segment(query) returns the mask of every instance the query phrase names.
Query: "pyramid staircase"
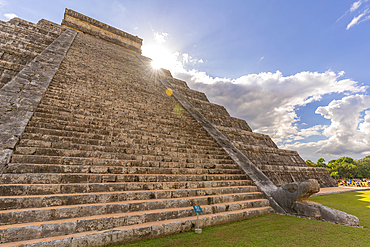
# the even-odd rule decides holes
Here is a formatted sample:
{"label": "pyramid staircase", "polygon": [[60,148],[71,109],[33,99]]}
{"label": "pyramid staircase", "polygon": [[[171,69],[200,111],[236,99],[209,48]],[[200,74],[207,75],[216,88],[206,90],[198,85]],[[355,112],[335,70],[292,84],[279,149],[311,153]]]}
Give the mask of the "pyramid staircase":
{"label": "pyramid staircase", "polygon": [[[166,88],[157,82],[152,72],[136,56],[134,52],[86,34],[79,33],[42,98],[13,153],[11,161],[5,168],[0,180],[0,246],[99,246],[167,235],[194,229],[196,218],[191,205],[200,205],[204,212],[201,216],[201,227],[215,225],[272,213],[269,203],[229,156],[207,133],[173,97],[166,94]],[[3,72],[4,83],[11,72]],[[26,66],[28,60],[21,61],[22,66]],[[46,45],[39,42],[40,49]]]}
{"label": "pyramid staircase", "polygon": [[277,146],[268,135],[252,132],[252,130],[248,125],[245,120],[232,117],[223,106],[210,102],[204,93],[190,89],[185,82],[171,77],[169,70],[161,76],[188,101],[200,113],[216,128],[258,168],[277,186],[281,186],[288,183],[299,182],[314,178],[318,181],[321,187],[333,187],[337,186],[335,181],[330,175],[325,168],[309,167],[306,164],[296,151],[280,149]]}
{"label": "pyramid staircase", "polygon": [[14,18],[7,22],[0,21],[0,88],[4,86],[7,83],[17,74],[31,61],[56,39],[65,29],[65,28],[46,20],[41,20],[36,24],[35,24],[18,18]]}

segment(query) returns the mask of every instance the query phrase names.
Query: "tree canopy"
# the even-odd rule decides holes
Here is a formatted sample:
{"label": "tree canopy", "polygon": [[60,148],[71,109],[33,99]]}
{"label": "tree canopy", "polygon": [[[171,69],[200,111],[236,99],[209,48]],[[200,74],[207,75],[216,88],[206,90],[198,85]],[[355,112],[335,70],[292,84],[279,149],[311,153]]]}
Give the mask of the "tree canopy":
{"label": "tree canopy", "polygon": [[362,159],[356,160],[350,157],[342,157],[336,160],[332,160],[326,165],[324,158],[319,158],[316,163],[315,163],[310,160],[306,160],[306,165],[313,167],[321,167],[326,168],[333,178],[341,178],[339,177],[348,178],[370,178],[370,154]]}

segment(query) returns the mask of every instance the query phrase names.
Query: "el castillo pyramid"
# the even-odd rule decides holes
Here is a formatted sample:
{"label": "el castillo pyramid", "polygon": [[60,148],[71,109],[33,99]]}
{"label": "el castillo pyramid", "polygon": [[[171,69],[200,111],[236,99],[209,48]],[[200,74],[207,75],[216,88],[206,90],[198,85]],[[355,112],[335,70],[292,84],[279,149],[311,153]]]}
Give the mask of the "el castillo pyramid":
{"label": "el castillo pyramid", "polygon": [[[315,178],[321,187],[336,186],[335,182],[324,168],[308,167],[297,152],[279,149],[269,136],[253,132],[245,121],[230,116],[225,107],[209,102],[204,93],[190,89],[185,82],[172,77],[169,70],[152,70],[149,58],[141,55],[142,39],[71,10],[67,9],[61,25],[42,19],[36,24],[17,18],[0,23],[0,188],[0,246],[101,246],[163,236],[195,229],[196,217],[192,205],[200,205],[204,211],[200,216],[200,228],[278,212],[286,212],[285,196],[274,192],[288,184],[296,184],[296,190],[306,190],[301,182]],[[320,208],[313,217],[320,218]]]}

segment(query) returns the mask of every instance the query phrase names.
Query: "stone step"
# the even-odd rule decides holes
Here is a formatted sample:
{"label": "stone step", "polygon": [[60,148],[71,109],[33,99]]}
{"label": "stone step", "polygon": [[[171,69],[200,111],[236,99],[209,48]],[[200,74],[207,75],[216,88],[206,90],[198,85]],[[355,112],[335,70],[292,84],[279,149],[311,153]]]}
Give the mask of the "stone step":
{"label": "stone step", "polygon": [[163,138],[176,137],[180,137],[189,138],[190,140],[199,139],[204,139],[208,141],[211,139],[205,132],[195,132],[193,136],[189,133],[192,129],[175,128],[171,126],[162,126],[162,131],[158,130],[159,126],[155,126],[154,124],[145,125],[143,124],[134,126],[129,124],[118,124],[119,127],[114,128],[106,126],[107,127],[102,127],[90,124],[88,126],[80,127],[81,123],[79,124],[74,124],[77,122],[71,121],[69,123],[66,121],[62,122],[57,120],[53,123],[43,122],[44,118],[40,118],[39,117],[40,121],[33,121],[28,124],[28,127],[40,128],[54,130],[62,130],[79,132],[103,135],[118,136],[123,133],[132,134],[137,134],[150,137],[158,137]]}
{"label": "stone step", "polygon": [[[69,108],[74,106],[78,104],[84,107],[90,106],[92,111],[98,111],[103,108],[111,108],[115,110],[126,112],[134,112],[135,109],[138,110],[146,111],[150,117],[152,115],[159,114],[156,112],[147,111],[150,110],[155,109],[160,112],[164,112],[169,107],[174,106],[176,102],[166,102],[170,104],[163,105],[167,100],[159,98],[159,101],[151,98],[145,99],[148,100],[147,104],[133,102],[131,101],[123,101],[109,97],[110,95],[105,96],[105,95],[100,96],[93,92],[84,92],[84,94],[78,94],[79,90],[84,90],[77,88],[69,88],[54,90],[52,86],[49,87],[43,105],[52,105],[56,107],[62,107]],[[123,97],[128,93],[121,89],[119,92]],[[98,102],[103,102],[100,104],[96,103]],[[164,102],[161,102],[162,99]]]}
{"label": "stone step", "polygon": [[145,149],[145,154],[158,155],[170,152],[187,153],[193,154],[208,155],[222,155],[226,153],[222,150],[209,150],[195,147],[191,148],[177,148],[166,146],[142,145],[130,143],[120,143],[102,142],[97,145],[81,143],[53,140],[55,141],[48,141],[33,139],[26,139],[23,135],[23,137],[18,144],[17,147],[41,147],[46,148],[69,149],[73,150],[96,151],[121,152],[125,152],[125,150],[139,150],[138,152],[133,153],[143,153]]}
{"label": "stone step", "polygon": [[[203,133],[205,132],[200,129],[188,124],[190,123],[196,124],[196,121],[191,119],[186,123],[180,121],[178,117],[169,115],[169,116],[164,115],[164,112],[159,111],[155,112],[155,109],[150,113],[143,112],[139,109],[120,109],[108,107],[103,107],[97,110],[91,109],[91,106],[85,106],[77,105],[79,106],[60,107],[49,105],[40,104],[36,112],[47,121],[48,118],[53,119],[56,117],[62,118],[58,120],[63,120],[63,117],[68,119],[68,121],[81,122],[89,125],[94,124],[103,127],[119,127],[123,125],[134,126],[139,126],[144,124],[148,125],[148,120],[150,120],[149,128],[152,125],[161,125],[165,124],[176,129],[183,128],[194,129],[194,134]],[[82,106],[86,110],[81,110]],[[108,109],[112,113],[107,113]],[[75,123],[80,124],[82,123]]]}
{"label": "stone step", "polygon": [[0,31],[0,44],[7,45],[18,48],[28,51],[33,52],[40,53],[48,46],[46,45],[39,45],[28,41],[17,36],[13,33],[5,33]]}
{"label": "stone step", "polygon": [[[107,164],[113,164],[117,163],[121,164],[125,164],[129,166],[136,166],[131,164],[134,162],[136,164],[143,162],[142,165],[137,166],[158,166],[155,164],[162,164],[168,161],[170,164],[161,166],[162,168],[173,167],[171,166],[177,163],[183,163],[206,164],[235,164],[232,159],[222,159],[192,158],[184,157],[162,156],[141,155],[127,154],[118,154],[114,157],[108,154],[104,155],[99,155],[99,157],[95,157],[94,152],[90,152],[92,157],[85,157],[89,155],[79,157],[71,155],[67,156],[60,155],[58,156],[52,156],[54,155],[58,155],[58,153],[48,153],[41,155],[16,154],[16,153],[12,155],[11,163],[45,164],[50,164],[73,165],[79,164],[84,165],[92,165],[103,164],[104,167],[106,163]],[[73,150],[65,150],[66,152],[59,153],[64,155],[73,154]],[[152,164],[154,165],[147,165]]]}
{"label": "stone step", "polygon": [[210,101],[206,101],[197,99],[191,99],[191,104],[199,111],[205,111],[216,116],[218,115],[222,116],[226,116],[230,117],[230,114],[229,114],[224,106],[209,102]]}
{"label": "stone step", "polygon": [[12,28],[13,32],[19,32],[30,36],[31,35],[35,37],[42,38],[42,39],[50,42],[50,43],[54,40],[60,35],[47,30],[43,30],[42,27],[36,25],[32,23],[27,23],[27,21],[22,20],[18,18],[15,18],[11,20],[7,22],[2,22],[0,23],[0,27],[6,28],[11,30]]}
{"label": "stone step", "polygon": [[38,24],[40,23],[35,24],[31,22],[18,18],[14,18],[7,22],[17,27],[18,28],[20,28],[33,31],[40,34],[49,36],[55,39],[61,34],[62,30],[62,28],[57,28],[57,26],[55,24],[53,29],[47,28],[45,26],[46,22]]}
{"label": "stone step", "polygon": [[[40,51],[36,52],[27,50],[22,47],[19,47],[15,45],[5,44],[1,44],[0,47],[0,51],[23,58],[27,58],[25,59],[31,60],[35,57],[40,53]],[[2,58],[3,60],[3,57]]]}
{"label": "stone step", "polygon": [[[149,222],[182,218],[193,216],[195,215],[194,211],[192,207],[183,207],[179,208],[170,208],[124,213],[118,213],[81,217],[69,219],[46,221],[41,224],[39,222],[35,222],[20,224],[0,226],[0,235],[2,235],[1,240],[3,243],[50,237],[90,231],[98,231],[110,229],[117,227],[148,223]],[[255,206],[268,207],[268,200],[262,200],[260,201],[242,201],[230,203],[219,203],[211,205],[202,205],[203,215],[234,211],[250,208],[255,204]]]}
{"label": "stone step", "polygon": [[[74,87],[72,85],[68,85],[68,88],[63,89],[61,88],[57,90],[53,89],[53,85],[50,85],[42,103],[45,105],[53,105],[61,107],[63,106],[67,107],[76,105],[80,105],[84,108],[90,107],[94,110],[95,109],[100,109],[104,107],[108,107],[114,109],[124,112],[133,112],[140,109],[140,110],[144,111],[150,115],[156,114],[157,110],[158,111],[163,112],[170,107],[175,105],[176,102],[170,101],[168,103],[166,99],[160,98],[159,99],[153,98],[145,98],[143,95],[134,96],[132,91],[128,92],[128,93],[123,90],[118,91],[120,94],[129,96],[135,99],[137,97],[144,97],[141,101],[137,102],[129,99],[123,101],[119,98],[117,99],[110,95],[109,96],[103,95],[101,96],[97,95],[95,91],[90,92],[86,92],[86,89],[82,88],[80,89],[78,86]],[[84,90],[84,94],[81,94],[80,90]],[[153,108],[156,111],[152,112]],[[145,103],[139,103],[141,102],[147,102]],[[96,103],[100,102],[101,104]]]}
{"label": "stone step", "polygon": [[[155,113],[150,114],[143,112],[139,109],[129,110],[128,109],[124,110],[107,108],[102,108],[98,110],[94,110],[86,106],[83,108],[87,110],[85,110],[72,107],[71,109],[64,108],[60,107],[39,105],[36,112],[41,113],[48,114],[46,115],[39,115],[45,118],[65,117],[64,118],[68,117],[68,120],[80,121],[87,122],[87,120],[101,123],[96,125],[101,125],[105,123],[112,124],[120,124],[135,125],[131,122],[135,120],[135,124],[150,123],[149,126],[154,125],[161,125],[165,124],[169,126],[173,126],[174,128],[185,127],[194,129],[194,133],[202,133],[199,128],[195,130],[193,126],[188,123],[183,123],[179,118],[174,115],[168,115],[168,113],[160,111],[153,109]],[[189,119],[190,123],[196,123],[196,120]],[[110,110],[110,113],[106,112]]]}
{"label": "stone step", "polygon": [[[174,104],[170,97],[165,94],[166,89],[162,86],[158,86],[146,76],[139,76],[138,80],[146,81],[151,91],[148,91],[146,87],[136,84],[136,90],[132,91],[131,84],[125,84],[124,81],[119,84],[100,85],[96,84],[91,86],[98,87],[99,91],[86,88],[86,85],[81,85],[82,80],[77,78],[69,77],[65,78],[63,84],[51,83],[48,92],[46,104],[53,102],[62,105],[67,103],[66,100],[74,99],[69,103],[75,103],[90,104],[95,108],[100,106],[97,102],[101,102],[101,106],[107,106],[121,108],[130,107],[128,108],[151,109],[155,108],[160,109],[166,108]],[[126,96],[132,95],[132,97],[127,99],[122,100],[122,94]],[[138,97],[143,97],[146,101],[138,101]],[[113,104],[118,102],[125,105],[118,104]],[[154,92],[157,96],[152,97]],[[157,103],[157,105],[153,105],[150,103]],[[112,91],[112,86],[115,91]],[[118,91],[121,94],[117,94]],[[163,104],[165,103],[171,103],[169,104]],[[90,82],[85,82],[86,83],[92,83]]]}
{"label": "stone step", "polygon": [[[64,111],[68,111],[72,110],[77,111],[84,111],[81,109],[75,109],[80,106],[84,108],[90,107],[92,109],[84,109],[88,112],[101,112],[101,109],[109,108],[113,111],[130,113],[135,114],[136,111],[140,110],[137,114],[144,112],[151,116],[159,115],[170,107],[177,105],[173,102],[166,102],[167,105],[162,105],[158,106],[155,102],[151,102],[150,103],[151,99],[146,99],[149,101],[148,104],[138,104],[134,102],[126,101],[123,102],[112,99],[108,97],[97,97],[94,95],[78,95],[78,89],[64,89],[70,91],[77,90],[72,94],[65,94],[64,91],[60,90],[54,94],[49,87],[47,93],[41,106],[50,106],[57,110],[62,110],[60,108],[64,108]],[[120,94],[125,94],[125,92],[121,90]],[[101,104],[97,104],[96,102],[102,102]],[[157,110],[154,112],[150,110]],[[155,105],[150,105],[152,103]]]}
{"label": "stone step", "polygon": [[[182,80],[174,78],[175,77],[169,76],[167,75],[166,81],[167,80],[171,84],[176,86],[185,88],[189,88],[186,82]],[[151,61],[148,61],[148,65],[149,65]],[[198,92],[197,90],[196,92]],[[201,93],[200,91],[199,93]]]}
{"label": "stone step", "polygon": [[18,71],[14,71],[9,69],[6,69],[2,68],[1,63],[0,65],[0,88],[1,88],[7,83],[17,74],[18,74]]}
{"label": "stone step", "polygon": [[2,175],[0,178],[0,184],[49,184],[72,183],[93,183],[116,182],[169,182],[192,181],[206,181],[229,180],[245,180],[246,176],[242,174],[203,174],[205,175],[188,174],[184,175],[180,174],[176,175],[172,174],[166,175],[168,174],[86,174],[80,173],[62,174],[54,173],[32,174],[14,174],[8,173]]}
{"label": "stone step", "polygon": [[[154,148],[155,150],[172,151],[178,151],[184,148],[188,153],[191,150],[199,150],[199,152],[203,152],[212,154],[212,152],[224,152],[221,148],[216,145],[211,146],[207,146],[194,144],[190,144],[186,142],[180,141],[175,142],[171,139],[156,140],[155,142],[144,140],[134,139],[130,139],[126,138],[123,143],[114,139],[106,141],[106,140],[80,138],[64,136],[58,136],[46,134],[38,133],[29,133],[27,132],[22,134],[22,139],[27,139],[28,142],[35,141],[43,141],[53,143],[63,142],[67,145],[79,144],[83,145],[106,146],[130,148],[131,147],[140,147],[140,149],[146,149],[150,150]],[[44,145],[49,146],[49,143]]]}
{"label": "stone step", "polygon": [[0,211],[0,225],[10,225],[34,222],[41,222],[64,219],[107,214],[132,212],[171,208],[191,207],[193,205],[210,205],[218,203],[229,203],[243,201],[248,201],[252,206],[256,206],[263,201],[265,207],[269,205],[263,197],[262,193],[238,193],[236,194],[226,194],[202,196],[178,197],[179,198],[159,199],[129,200],[114,202],[72,205],[54,206],[48,207],[6,210]]}
{"label": "stone step", "polygon": [[[256,187],[252,186],[251,180],[219,180],[217,181],[194,181],[172,182],[164,182],[160,183],[154,182],[143,182],[127,183],[123,182],[109,183],[93,183],[55,184],[0,184],[1,209],[14,208],[36,207],[47,206],[46,201],[52,201],[59,197],[66,201],[78,201],[74,197],[90,198],[88,202],[99,202],[116,201],[126,193],[129,193],[131,199],[137,197],[142,199],[144,194],[149,198],[164,198],[175,193],[176,190],[187,191],[189,197],[195,191],[202,191],[200,195],[209,195],[222,193],[219,191],[229,191],[228,193],[234,192],[241,190],[256,191]],[[98,193],[105,201],[99,201],[96,193]],[[55,205],[67,205],[66,203]],[[49,197],[55,199],[48,199]],[[230,192],[230,186],[232,190]]]}
{"label": "stone step", "polygon": [[271,140],[271,138],[267,135],[253,132],[240,129],[241,128],[226,127],[218,125],[214,126],[219,130],[234,143],[238,147],[242,148],[243,147],[238,145],[242,145],[247,144],[254,145],[265,146],[278,149],[277,145]]}
{"label": "stone step", "polygon": [[88,158],[65,157],[49,156],[23,155],[12,154],[12,158],[11,163],[24,164],[49,164],[66,165],[89,166],[114,166],[137,167],[146,167],[169,168],[192,168],[203,167],[207,169],[214,169],[218,167],[226,169],[235,169],[236,164],[229,160],[222,160],[222,163],[213,163],[206,159],[206,162],[192,163],[186,162],[186,159],[179,159],[175,161],[173,157],[171,159],[173,160],[155,161],[131,160],[98,159]]}
{"label": "stone step", "polygon": [[225,160],[229,160],[229,156],[225,154],[212,155],[206,154],[172,152],[154,151],[150,152],[147,150],[137,150],[124,148],[114,147],[103,147],[102,150],[96,150],[90,151],[71,149],[72,148],[64,149],[53,148],[35,147],[27,147],[17,146],[16,151],[15,149],[14,154],[34,155],[43,156],[52,156],[75,157],[91,158],[112,159],[134,160],[153,161],[172,161],[176,159],[181,158],[186,159],[186,162],[191,163],[205,163],[205,160],[207,160],[211,163],[221,163]]}
{"label": "stone step", "polygon": [[[66,122],[69,122],[69,125],[80,127],[91,128],[96,127],[101,130],[107,129],[112,131],[113,130],[119,130],[123,127],[129,127],[133,129],[145,130],[145,127],[150,129],[155,133],[163,133],[158,130],[159,127],[164,133],[168,133],[175,134],[184,130],[189,130],[194,131],[194,135],[203,135],[204,137],[204,132],[200,128],[196,128],[197,124],[196,122],[192,121],[186,123],[175,120],[171,120],[165,119],[161,120],[161,117],[155,118],[148,117],[147,119],[141,118],[140,119],[126,115],[121,113],[116,115],[115,118],[104,118],[95,116],[88,114],[86,116],[79,114],[75,114],[62,115],[57,112],[42,112],[38,110],[34,113],[34,117],[42,122],[47,123],[53,123],[52,120],[61,125],[65,125]],[[119,118],[118,115],[123,115]]]}
{"label": "stone step", "polygon": [[49,21],[50,20],[40,19],[36,25],[42,29],[48,31],[50,33],[54,33],[58,35],[64,32],[67,28],[56,23]]}
{"label": "stone step", "polygon": [[9,70],[13,71],[18,72],[23,69],[24,65],[22,65],[6,61],[0,60],[0,70]]}
{"label": "stone step", "polygon": [[188,140],[185,138],[179,138],[175,139],[170,137],[168,138],[160,138],[144,136],[136,134],[127,134],[123,133],[119,136],[115,137],[107,135],[102,135],[77,132],[73,131],[55,130],[45,129],[30,127],[26,127],[26,133],[31,138],[43,138],[43,140],[57,140],[57,139],[66,141],[70,140],[75,141],[80,141],[87,144],[94,144],[98,145],[104,143],[111,143],[109,146],[115,147],[124,146],[131,144],[139,145],[143,146],[148,145],[155,145],[161,148],[192,148],[190,149],[199,148],[205,150],[214,150],[219,148],[215,142],[211,142],[211,140],[198,140],[200,141],[192,140]]}
{"label": "stone step", "polygon": [[131,133],[122,133],[118,135],[120,136],[115,136],[82,132],[64,130],[50,129],[39,128],[37,127],[26,126],[25,131],[27,133],[39,134],[44,135],[52,136],[65,137],[79,139],[84,139],[100,141],[105,141],[115,143],[123,143],[149,145],[167,146],[174,147],[179,147],[184,146],[181,144],[186,144],[189,146],[197,145],[196,146],[218,147],[214,141],[210,139],[201,139],[182,137],[171,136],[169,135],[164,137],[148,136],[139,134],[140,131],[131,131]]}
{"label": "stone step", "polygon": [[19,28],[13,26],[5,25],[2,23],[0,23],[0,33],[5,37],[5,33],[9,33],[13,39],[24,41],[35,44],[39,46],[47,46],[53,42],[54,38],[47,37],[44,35],[38,34],[32,31]]}
{"label": "stone step", "polygon": [[[265,165],[282,166],[303,167],[307,167],[307,166],[303,159],[299,156],[297,152],[295,151],[280,149],[274,147],[270,147],[265,145],[261,145],[241,143],[240,141],[233,141],[234,145],[248,157],[252,162],[258,166]],[[261,155],[262,153],[265,159],[261,159]],[[272,142],[271,138],[269,142]]]}
{"label": "stone step", "polygon": [[20,66],[28,64],[32,59],[38,55],[38,53],[33,52],[29,52],[25,50],[22,50],[18,48],[1,45],[0,48],[1,60],[17,64]]}
{"label": "stone step", "polygon": [[[94,89],[88,88],[84,85],[79,84],[82,80],[73,76],[67,75],[63,84],[53,83],[50,85],[49,96],[56,99],[72,98],[79,99],[85,99],[82,101],[91,103],[98,102],[102,99],[106,99],[109,101],[102,102],[105,106],[117,101],[144,109],[144,105],[148,102],[142,101],[137,101],[137,97],[141,96],[145,99],[149,100],[149,102],[156,102],[158,103],[169,102],[170,97],[165,94],[165,88],[161,85],[156,84],[151,78],[144,74],[138,69],[139,65],[133,65],[130,67],[126,67],[124,73],[131,73],[131,76],[146,83],[144,87],[142,83],[128,84],[125,80],[118,83],[104,85],[94,83]],[[132,94],[133,98],[129,98],[123,100],[117,92],[123,93],[126,95]],[[86,89],[79,94],[77,92],[82,89]],[[85,81],[85,83],[93,83],[90,81]],[[152,105],[148,105],[148,107],[157,107]],[[131,90],[134,86],[136,90]],[[125,75],[121,78],[127,78]],[[76,65],[81,66],[81,63]],[[99,91],[94,90],[99,88]],[[62,94],[58,94],[59,91]],[[89,101],[90,96],[92,97]]]}
{"label": "stone step", "polygon": [[4,173],[77,173],[100,174],[199,174],[244,174],[240,169],[213,169],[197,168],[168,168],[146,167],[133,167],[111,166],[89,166],[63,165],[41,164],[13,164],[11,163],[5,168]]}
{"label": "stone step", "polygon": [[28,51],[33,52],[40,53],[50,44],[48,43],[40,43],[42,42],[36,43],[38,42],[32,43],[31,37],[22,36],[21,34],[17,33],[10,33],[2,32],[0,29],[0,43],[6,45],[13,46],[11,47],[21,48]]}
{"label": "stone step", "polygon": [[[151,238],[156,238],[188,231],[196,229],[197,219],[196,215],[195,216],[187,217],[162,221],[155,221],[143,224],[139,224],[120,227],[99,231],[88,231],[86,232],[60,236],[15,242],[10,242],[7,244],[0,245],[1,247],[20,246],[27,247],[36,246],[63,246],[67,247],[78,246],[103,246],[113,244],[119,244]],[[205,214],[199,216],[199,226],[201,229],[206,227],[238,221],[256,217],[273,213],[273,209],[270,207],[260,207],[258,208],[248,208],[241,210],[229,211],[213,214]],[[13,234],[9,234],[12,239],[16,239]]]}
{"label": "stone step", "polygon": [[215,112],[209,112],[208,110],[198,109],[200,113],[204,115],[204,117],[208,118],[211,123],[215,125],[219,125],[219,126],[235,128],[240,129],[247,131],[252,131],[250,127],[248,125],[245,120],[236,118],[222,114]]}
{"label": "stone step", "polygon": [[[131,121],[135,121],[135,124],[146,123],[147,119],[151,120],[152,124],[165,124],[179,128],[180,126],[189,128],[190,127],[189,123],[196,123],[196,121],[192,119],[188,119],[189,122],[185,123],[174,114],[170,114],[162,109],[144,109],[138,108],[109,106],[100,105],[99,107],[92,105],[82,103],[84,102],[79,101],[73,105],[63,106],[57,106],[58,103],[54,102],[51,104],[45,104],[44,99],[38,107],[37,112],[41,113],[50,114],[45,116],[45,118],[53,118],[53,115],[64,117],[68,117],[73,120],[73,119],[83,121],[84,123],[88,120],[92,120],[98,124],[96,125],[101,125],[102,122],[106,124],[113,125],[121,124],[134,125]],[[195,133],[203,131],[198,130]],[[150,113],[146,112],[149,110]]]}
{"label": "stone step", "polygon": [[185,97],[189,100],[191,100],[195,99],[209,103],[209,101],[206,95],[202,92],[197,91],[189,88],[187,85],[185,81],[181,81],[174,78],[169,78],[167,79],[171,84],[171,85],[181,93],[181,95]]}

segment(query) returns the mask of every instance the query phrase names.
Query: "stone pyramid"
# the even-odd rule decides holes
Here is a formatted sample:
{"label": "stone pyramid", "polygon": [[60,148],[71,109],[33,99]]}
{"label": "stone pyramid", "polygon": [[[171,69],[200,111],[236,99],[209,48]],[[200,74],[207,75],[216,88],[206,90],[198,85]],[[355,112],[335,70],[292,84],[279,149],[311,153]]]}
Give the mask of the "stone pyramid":
{"label": "stone pyramid", "polygon": [[201,227],[215,225],[272,213],[277,209],[265,186],[279,186],[308,179],[316,179],[322,187],[336,185],[325,169],[308,167],[296,151],[280,150],[268,136],[253,132],[244,120],[231,117],[224,107],[209,102],[205,94],[190,89],[185,82],[172,77],[169,71],[151,69],[150,59],[141,55],[141,39],[66,8],[62,26],[42,19],[36,24],[15,18],[7,22],[0,22],[1,55],[0,66],[0,207],[0,246],[101,246],[163,236],[195,229],[196,216],[191,205],[202,206]]}

